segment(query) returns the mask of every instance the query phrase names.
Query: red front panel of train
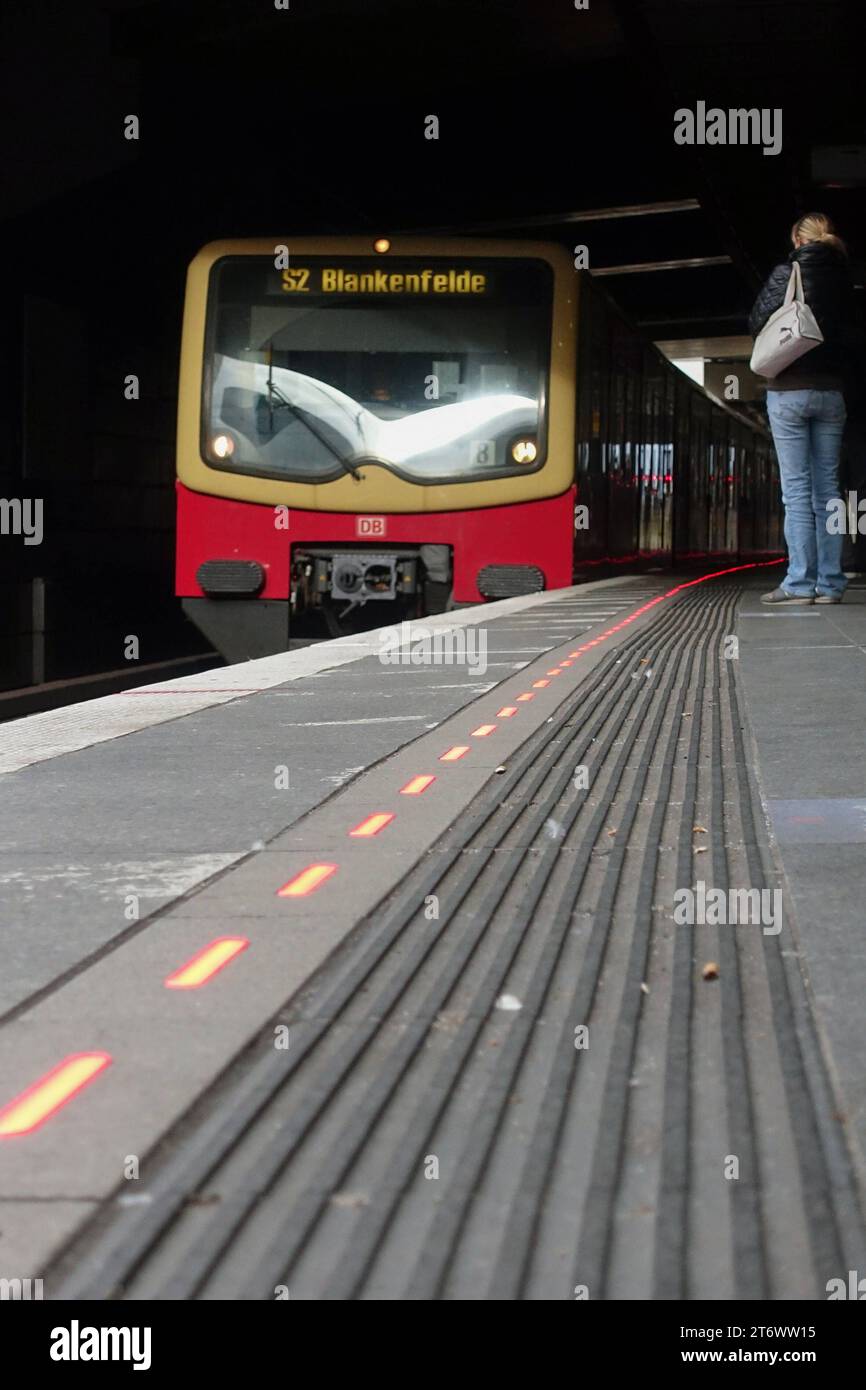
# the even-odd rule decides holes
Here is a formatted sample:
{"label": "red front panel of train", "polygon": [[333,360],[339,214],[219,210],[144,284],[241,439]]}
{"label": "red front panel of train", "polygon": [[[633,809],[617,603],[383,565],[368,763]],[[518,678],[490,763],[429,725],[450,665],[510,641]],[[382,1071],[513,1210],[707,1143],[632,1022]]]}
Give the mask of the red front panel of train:
{"label": "red front panel of train", "polygon": [[177,568],[177,596],[198,597],[204,593],[196,581],[197,568],[206,560],[225,559],[254,560],[264,567],[266,579],[260,598],[288,599],[290,584],[290,547],[317,544],[387,548],[391,545],[447,544],[453,548],[454,574],[453,601],[467,603],[483,601],[475,579],[485,565],[534,565],[543,571],[547,590],[572,583],[574,489],[554,498],[519,504],[461,512],[375,515],[290,510],[287,529],[278,525],[275,507],[228,500],[195,492],[178,483]]}

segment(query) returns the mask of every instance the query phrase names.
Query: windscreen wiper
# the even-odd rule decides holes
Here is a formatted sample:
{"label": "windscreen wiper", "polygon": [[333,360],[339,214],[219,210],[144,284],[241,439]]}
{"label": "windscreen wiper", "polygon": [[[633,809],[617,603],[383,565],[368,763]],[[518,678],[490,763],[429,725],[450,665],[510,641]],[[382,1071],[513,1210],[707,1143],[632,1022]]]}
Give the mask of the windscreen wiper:
{"label": "windscreen wiper", "polygon": [[271,432],[273,432],[273,413],[275,409],[287,409],[297,419],[301,421],[338,462],[344,471],[353,477],[356,482],[363,481],[363,476],[351,462],[347,459],[294,403],[274,384],[272,375],[273,371],[272,353],[269,349],[268,360],[269,366],[267,383],[268,401],[271,418]]}

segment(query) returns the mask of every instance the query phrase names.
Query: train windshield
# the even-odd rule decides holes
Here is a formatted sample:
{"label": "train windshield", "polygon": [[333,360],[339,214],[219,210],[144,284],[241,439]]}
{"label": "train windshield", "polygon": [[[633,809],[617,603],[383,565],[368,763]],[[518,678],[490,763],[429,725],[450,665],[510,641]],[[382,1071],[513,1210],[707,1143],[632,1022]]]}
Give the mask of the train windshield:
{"label": "train windshield", "polygon": [[545,261],[508,259],[291,257],[289,267],[276,268],[273,259],[229,256],[213,268],[209,298],[202,429],[202,455],[211,466],[296,481],[325,482],[367,464],[383,466],[414,482],[435,483],[508,476],[542,467],[545,456],[545,415],[551,329],[552,271]]}

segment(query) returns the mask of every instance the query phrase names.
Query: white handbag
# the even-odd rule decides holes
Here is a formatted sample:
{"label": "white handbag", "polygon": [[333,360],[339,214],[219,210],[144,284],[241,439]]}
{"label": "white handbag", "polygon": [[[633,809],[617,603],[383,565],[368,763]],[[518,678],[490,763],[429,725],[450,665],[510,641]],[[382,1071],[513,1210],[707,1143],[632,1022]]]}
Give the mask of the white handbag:
{"label": "white handbag", "polygon": [[794,262],[784,301],[781,307],[772,314],[757,336],[750,362],[751,371],[766,378],[773,378],[811,349],[825,340],[812,311],[804,300],[800,264]]}

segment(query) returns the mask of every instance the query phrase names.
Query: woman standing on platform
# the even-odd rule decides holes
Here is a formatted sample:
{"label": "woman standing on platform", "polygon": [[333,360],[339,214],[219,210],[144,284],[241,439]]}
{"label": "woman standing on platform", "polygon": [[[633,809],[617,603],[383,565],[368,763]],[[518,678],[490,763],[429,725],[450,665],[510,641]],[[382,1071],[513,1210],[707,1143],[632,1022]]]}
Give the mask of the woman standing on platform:
{"label": "woman standing on platform", "polygon": [[856,343],[854,291],[845,247],[827,216],[811,212],[795,223],[790,236],[794,247],[786,262],[775,267],[759,295],[749,317],[750,332],[756,337],[770,316],[783,304],[794,262],[799,263],[805,300],[818,322],[824,340],[767,382],[767,409],[780,469],[788,559],[788,572],[779,587],[762,598],[768,604],[840,603],[846,584],[841,565],[843,535],[827,529],[833,513],[826,504],[839,499],[839,459],[846,417],[845,378]]}

